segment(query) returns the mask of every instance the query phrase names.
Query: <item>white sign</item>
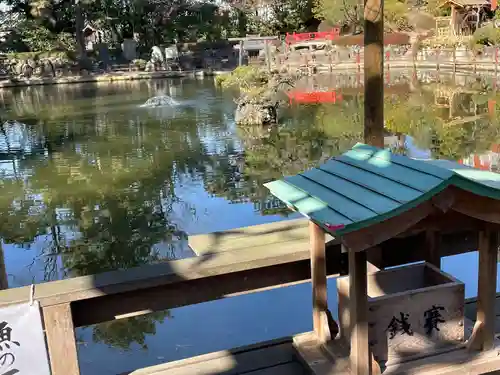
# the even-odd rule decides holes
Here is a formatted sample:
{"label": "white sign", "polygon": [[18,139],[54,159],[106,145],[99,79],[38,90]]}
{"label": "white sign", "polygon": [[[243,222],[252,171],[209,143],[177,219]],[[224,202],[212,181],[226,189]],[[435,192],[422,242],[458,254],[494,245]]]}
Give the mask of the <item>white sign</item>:
{"label": "white sign", "polygon": [[43,330],[39,304],[35,300],[32,304],[28,303],[10,306],[0,309],[0,375],[50,375],[48,359]]}
{"label": "white sign", "polygon": [[168,59],[176,59],[179,57],[178,50],[176,45],[175,45],[165,48],[165,58]]}

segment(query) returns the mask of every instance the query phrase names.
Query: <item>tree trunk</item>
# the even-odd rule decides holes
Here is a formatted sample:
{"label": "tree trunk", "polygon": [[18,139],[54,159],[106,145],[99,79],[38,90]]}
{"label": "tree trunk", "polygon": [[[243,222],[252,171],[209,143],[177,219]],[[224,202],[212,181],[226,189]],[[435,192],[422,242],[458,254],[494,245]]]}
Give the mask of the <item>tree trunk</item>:
{"label": "tree trunk", "polygon": [[84,18],[81,4],[80,0],[75,0],[75,8],[74,12],[75,18],[75,33],[77,45],[77,49],[78,57],[80,61],[86,60],[86,49],[84,36],[83,32],[84,26],[85,28],[84,22]]}

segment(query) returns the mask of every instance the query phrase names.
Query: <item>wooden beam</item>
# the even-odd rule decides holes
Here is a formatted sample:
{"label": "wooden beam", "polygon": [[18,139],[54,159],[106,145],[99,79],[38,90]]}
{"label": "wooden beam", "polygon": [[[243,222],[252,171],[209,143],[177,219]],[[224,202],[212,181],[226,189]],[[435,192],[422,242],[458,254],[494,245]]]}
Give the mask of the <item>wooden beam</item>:
{"label": "wooden beam", "polygon": [[346,248],[349,255],[349,302],[351,325],[351,349],[350,354],[351,374],[356,375],[367,375],[371,374],[371,365],[372,359],[369,348],[368,327],[368,309],[366,252],[357,252]]}
{"label": "wooden beam", "polygon": [[408,230],[422,220],[436,211],[431,202],[427,201],[399,215],[373,225],[345,235],[343,236],[342,241],[350,250],[357,251],[362,251],[376,246]]}
{"label": "wooden beam", "polygon": [[481,338],[480,342],[482,350],[488,350],[492,348],[494,344],[495,324],[495,307],[496,291],[497,269],[497,253],[499,245],[498,231],[487,228],[479,233],[479,272],[478,289],[477,312],[477,317],[476,321],[482,323],[479,333]]}
{"label": "wooden beam", "polygon": [[365,2],[364,15],[364,63],[365,99],[364,139],[365,143],[371,145],[382,148],[384,147],[384,117],[383,113],[384,101],[383,60],[384,55],[383,50],[384,37],[383,32],[383,0],[368,0]]}
{"label": "wooden beam", "polygon": [[435,266],[440,269],[441,267],[441,257],[440,250],[441,236],[439,232],[432,230],[427,230],[425,233],[425,249],[426,255],[425,260],[429,263]]}
{"label": "wooden beam", "polygon": [[72,317],[71,308],[69,303],[55,305],[43,308],[43,316],[46,335],[52,375],[80,375],[77,353],[76,342]]}
{"label": "wooden beam", "polygon": [[[236,272],[230,272],[211,275],[207,273],[203,278],[188,280],[178,280],[177,282],[146,289],[135,290],[72,302],[74,323],[76,327],[85,326],[115,319],[185,306],[262,291],[272,289],[309,282],[311,275],[309,255],[305,260]],[[340,249],[338,255],[333,254],[326,259],[326,269],[329,276],[334,277],[339,275],[339,270],[347,264],[347,254],[341,256]]]}
{"label": "wooden beam", "polygon": [[309,224],[311,261],[312,298],[313,308],[313,329],[320,343],[325,343],[331,340],[332,336],[328,324],[328,319],[327,282],[325,244],[325,231],[320,227],[310,220]]}
{"label": "wooden beam", "polygon": [[0,240],[0,290],[8,289],[8,275],[6,269],[4,254],[3,248],[2,245],[2,240]]}

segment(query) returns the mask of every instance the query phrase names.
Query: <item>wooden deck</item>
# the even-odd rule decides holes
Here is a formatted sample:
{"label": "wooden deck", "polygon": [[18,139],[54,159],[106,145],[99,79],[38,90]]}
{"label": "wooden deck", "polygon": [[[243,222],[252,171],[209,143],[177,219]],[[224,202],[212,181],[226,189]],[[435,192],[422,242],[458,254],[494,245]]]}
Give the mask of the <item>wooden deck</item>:
{"label": "wooden deck", "polygon": [[[388,366],[383,370],[383,374],[416,375],[447,375],[500,374],[500,293],[496,298],[496,324],[495,329],[496,337],[493,349],[484,352],[468,351],[465,344],[460,347],[438,350],[432,355],[422,355],[417,352],[411,361],[396,363]],[[315,375],[350,375],[349,362],[349,350],[341,341],[335,340],[329,343],[325,348],[319,347],[312,332],[294,336],[294,346],[298,352],[304,368],[309,368],[311,373]],[[466,300],[465,309],[465,335],[467,339],[471,334],[476,316],[477,303],[475,298]]]}
{"label": "wooden deck", "polygon": [[[133,371],[120,375],[245,375],[305,375],[311,373],[306,369],[308,364],[300,362],[293,344],[298,342],[304,349],[304,344],[311,339],[306,333],[298,335],[293,338],[284,338],[233,349],[225,351],[221,351]],[[323,354],[312,345],[309,347],[305,344],[306,353],[302,352],[308,363],[315,363],[312,374],[320,374],[337,375],[348,374],[349,365],[347,360],[348,352],[347,348],[340,346],[332,346],[328,349],[343,357],[333,369],[330,362],[325,362]],[[464,367],[464,361],[468,361],[473,366],[479,366],[487,372],[497,370],[499,361],[496,352],[474,355],[471,362],[466,352],[462,350],[453,354],[451,362],[447,359],[449,365],[444,373],[459,374],[457,367]],[[392,374],[403,373],[407,375],[421,373],[438,374],[432,366],[439,362],[441,356],[446,356],[447,352],[437,356],[423,358],[421,363],[431,367],[427,370],[420,368],[416,370],[399,363],[397,370],[389,368],[383,373]],[[465,314],[468,320],[466,327],[469,335],[471,331],[476,309],[476,302],[474,298],[466,301]],[[500,293],[496,301],[496,313],[497,317],[496,332],[497,337],[500,337]],[[497,342],[497,351],[500,347],[500,342]],[[471,373],[475,373],[473,369]]]}
{"label": "wooden deck", "polygon": [[296,359],[292,342],[292,338],[284,338],[225,351],[221,351],[160,365],[142,369],[121,375],[245,375],[306,375],[307,373],[302,366]]}

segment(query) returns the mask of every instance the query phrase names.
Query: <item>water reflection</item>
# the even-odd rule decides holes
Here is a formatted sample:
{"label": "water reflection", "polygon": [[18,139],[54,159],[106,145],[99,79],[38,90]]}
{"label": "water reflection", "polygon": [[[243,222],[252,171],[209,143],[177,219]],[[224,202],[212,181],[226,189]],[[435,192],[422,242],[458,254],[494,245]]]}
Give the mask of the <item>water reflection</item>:
{"label": "water reflection", "polygon": [[[0,235],[6,266],[0,268],[0,285],[17,286],[63,278],[137,266],[192,255],[186,244],[186,233],[199,233],[284,219],[291,215],[282,204],[271,198],[262,185],[267,181],[302,171],[344,151],[363,138],[363,92],[360,76],[338,75],[325,80],[304,80],[297,88],[304,91],[338,90],[341,94],[335,104],[293,104],[285,121],[277,127],[237,127],[233,120],[234,103],[230,95],[218,91],[210,81],[181,80],[132,82],[113,85],[51,86],[2,91],[3,105],[0,130]],[[478,80],[474,77],[423,72],[416,76],[407,72],[391,71],[387,78],[388,88],[385,100],[386,142],[396,152],[419,158],[449,158],[473,165],[478,159],[482,168],[497,168],[500,141],[496,85],[491,79]],[[156,343],[152,337],[173,316],[168,311],[104,324],[79,331],[84,372],[92,373],[92,363],[109,360],[114,351],[106,354],[87,348],[89,341],[113,347],[119,352],[136,347],[148,348],[148,344],[165,345],[164,333]],[[157,95],[170,95],[174,100],[187,104],[174,107],[145,109],[138,106]],[[124,371],[135,365],[145,366],[164,361],[165,356],[146,357],[140,360],[110,369],[109,374]],[[216,349],[208,336],[206,343],[177,357]],[[243,344],[229,336],[216,344],[225,347]],[[282,326],[281,336],[295,332],[289,323]],[[174,347],[179,341],[179,337],[166,340]]]}

